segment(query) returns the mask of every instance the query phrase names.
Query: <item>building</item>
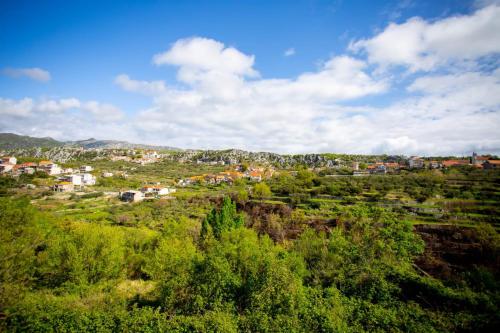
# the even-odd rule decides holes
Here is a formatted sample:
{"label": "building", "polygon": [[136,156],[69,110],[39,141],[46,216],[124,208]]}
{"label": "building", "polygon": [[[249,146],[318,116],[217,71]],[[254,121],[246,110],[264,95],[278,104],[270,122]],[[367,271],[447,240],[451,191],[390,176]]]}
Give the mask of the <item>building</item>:
{"label": "building", "polygon": [[409,168],[423,168],[424,166],[424,160],[416,156],[412,156],[414,157],[410,157],[409,161],[408,159]]}
{"label": "building", "polygon": [[471,164],[476,165],[480,165],[484,164],[488,159],[489,161],[489,157],[485,156],[478,156],[477,153],[473,152],[471,159]]}
{"label": "building", "polygon": [[394,162],[387,162],[385,163],[384,164],[384,165],[386,169],[386,171],[392,170],[391,171],[397,170],[401,167],[400,166],[398,163]]}
{"label": "building", "polygon": [[122,201],[131,202],[136,202],[141,201],[144,199],[144,195],[141,191],[129,190],[130,191],[122,192],[120,195],[120,197]]}
{"label": "building", "polygon": [[354,162],[353,161],[352,166],[353,171],[359,171],[359,162]]}
{"label": "building", "polygon": [[156,186],[145,186],[141,188],[141,192],[143,193],[145,197],[151,197],[167,195],[174,192],[177,191],[173,188],[164,187],[155,185]]}
{"label": "building", "polygon": [[487,160],[482,164],[484,169],[500,169],[500,160]]}
{"label": "building", "polygon": [[9,156],[5,156],[1,158],[0,163],[1,164],[9,164],[13,165],[17,164],[17,158],[15,157]]}
{"label": "building", "polygon": [[150,159],[157,159],[161,156],[155,151],[146,151],[145,153],[144,151],[143,158]]}
{"label": "building", "polygon": [[11,171],[14,167],[16,165],[11,164],[7,164],[7,163],[5,164],[0,164],[0,173],[5,173]]}
{"label": "building", "polygon": [[81,175],[77,174],[71,174],[73,175],[68,175],[60,177],[59,178],[60,181],[70,183],[77,186],[81,186],[82,184],[82,179]]}
{"label": "building", "polygon": [[74,186],[72,183],[63,181],[56,184],[52,187],[53,191],[58,192],[69,192],[74,190]]}
{"label": "building", "polygon": [[446,160],[442,162],[442,166],[445,168],[454,167],[459,166],[470,165],[469,161],[467,160]]}
{"label": "building", "polygon": [[432,169],[437,169],[441,168],[441,163],[439,161],[433,160],[429,162],[429,167]]}
{"label": "building", "polygon": [[93,167],[88,165],[82,165],[84,166],[80,166],[80,171],[81,173],[85,173],[88,172],[93,171]]}
{"label": "building", "polygon": [[37,170],[44,172],[45,172],[50,175],[56,175],[61,174],[62,170],[61,169],[57,164],[52,162],[53,161],[40,161],[38,165]]}
{"label": "building", "polygon": [[96,177],[91,174],[87,173],[82,173],[84,174],[80,174],[82,184],[84,185],[91,186],[96,184]]}
{"label": "building", "polygon": [[18,174],[34,174],[36,170],[37,166],[37,164],[32,162],[28,162],[17,165],[15,165],[12,170]]}

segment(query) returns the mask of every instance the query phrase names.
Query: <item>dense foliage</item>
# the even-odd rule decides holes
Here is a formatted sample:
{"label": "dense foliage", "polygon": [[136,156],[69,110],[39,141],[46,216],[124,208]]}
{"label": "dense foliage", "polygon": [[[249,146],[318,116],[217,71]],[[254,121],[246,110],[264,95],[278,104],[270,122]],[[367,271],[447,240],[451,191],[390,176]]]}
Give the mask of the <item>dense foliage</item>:
{"label": "dense foliage", "polygon": [[[77,222],[40,212],[25,199],[0,198],[0,284],[1,328],[8,331],[115,332],[237,332],[337,332],[388,331],[415,332],[492,330],[499,322],[499,298],[497,282],[487,272],[453,286],[419,272],[414,265],[415,258],[423,253],[424,244],[409,224],[388,210],[370,205],[342,208],[339,212],[337,227],[328,233],[305,229],[297,239],[278,243],[265,234],[259,235],[253,228],[245,227],[245,218],[230,198],[226,197],[210,210],[201,223],[162,217],[162,205],[154,206],[162,225],[112,224]],[[495,258],[498,253],[498,236],[493,229],[483,228],[481,236]],[[314,179],[304,173],[298,180],[305,186],[314,186]],[[477,288],[477,281],[481,281],[483,287]]]}

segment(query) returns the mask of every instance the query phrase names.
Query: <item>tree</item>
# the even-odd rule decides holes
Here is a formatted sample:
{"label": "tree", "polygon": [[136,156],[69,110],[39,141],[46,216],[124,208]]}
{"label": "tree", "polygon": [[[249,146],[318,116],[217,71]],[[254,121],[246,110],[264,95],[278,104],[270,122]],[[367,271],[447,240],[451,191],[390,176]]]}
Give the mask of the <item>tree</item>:
{"label": "tree", "polygon": [[244,220],[242,215],[237,213],[236,208],[236,204],[232,201],[230,197],[224,197],[222,205],[220,209],[213,208],[209,214],[206,217],[202,223],[202,227],[200,235],[202,239],[206,239],[211,233],[218,239],[220,239],[221,234],[225,231],[240,227],[243,223]]}
{"label": "tree", "polygon": [[256,184],[253,189],[253,195],[257,198],[261,199],[267,198],[271,196],[271,192],[270,188],[266,183],[262,182],[257,184]]}

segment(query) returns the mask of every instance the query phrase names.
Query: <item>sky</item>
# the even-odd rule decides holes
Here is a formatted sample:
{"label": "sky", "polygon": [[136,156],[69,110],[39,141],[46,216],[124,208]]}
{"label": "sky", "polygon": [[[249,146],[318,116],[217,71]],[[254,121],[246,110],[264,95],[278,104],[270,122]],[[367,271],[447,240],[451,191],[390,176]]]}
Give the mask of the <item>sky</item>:
{"label": "sky", "polygon": [[0,131],[61,140],[110,139],[183,148],[220,149],[232,148],[283,153],[322,153],[433,155],[468,155],[472,152],[500,154],[500,1],[490,0],[391,0],[217,1],[48,1],[0,0]]}

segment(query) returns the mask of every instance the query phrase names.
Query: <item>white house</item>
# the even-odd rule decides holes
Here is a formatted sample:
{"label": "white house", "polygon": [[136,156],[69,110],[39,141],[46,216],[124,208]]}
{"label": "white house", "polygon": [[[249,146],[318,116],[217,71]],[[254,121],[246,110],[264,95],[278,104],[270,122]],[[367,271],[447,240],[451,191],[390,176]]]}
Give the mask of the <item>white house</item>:
{"label": "white house", "polygon": [[87,173],[82,173],[84,174],[80,174],[82,184],[85,185],[95,185],[96,181],[96,177],[91,174]]}
{"label": "white house", "polygon": [[1,158],[0,163],[1,164],[9,164],[13,165],[17,164],[17,158],[15,157],[9,156],[5,156]]}
{"label": "white house", "polygon": [[54,163],[51,161],[40,161],[38,165],[38,170],[41,171],[45,172],[50,175],[56,175],[61,174],[62,170],[58,164]]}
{"label": "white house", "polygon": [[106,178],[113,177],[113,173],[109,172],[103,172],[102,175],[102,177]]}
{"label": "white house", "polygon": [[144,186],[141,190],[142,194],[143,192],[145,196],[158,196],[167,195],[171,193],[173,193],[177,190],[175,188],[171,188],[159,186]]}
{"label": "white house", "polygon": [[59,178],[60,181],[70,183],[74,185],[81,186],[82,184],[82,179],[81,175],[77,174],[74,174],[65,176]]}
{"label": "white house", "polygon": [[414,157],[410,157],[409,161],[408,161],[410,169],[411,168],[423,168],[424,166],[424,160],[416,156],[412,156]]}
{"label": "white house", "polygon": [[12,170],[14,166],[13,164],[9,164],[5,163],[7,164],[0,164],[0,173],[3,173],[8,172]]}
{"label": "white house", "polygon": [[88,165],[82,165],[84,166],[80,166],[80,172],[83,173],[93,171],[93,167]]}
{"label": "white house", "polygon": [[67,192],[72,191],[74,190],[74,186],[72,183],[66,182],[61,182],[56,184],[52,187],[53,191],[58,192]]}
{"label": "white house", "polygon": [[120,195],[121,200],[129,202],[134,202],[141,201],[144,199],[144,195],[141,191],[129,190],[130,191],[122,192]]}

